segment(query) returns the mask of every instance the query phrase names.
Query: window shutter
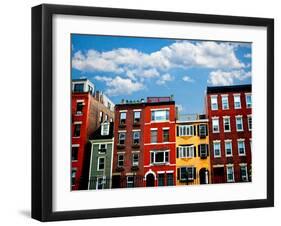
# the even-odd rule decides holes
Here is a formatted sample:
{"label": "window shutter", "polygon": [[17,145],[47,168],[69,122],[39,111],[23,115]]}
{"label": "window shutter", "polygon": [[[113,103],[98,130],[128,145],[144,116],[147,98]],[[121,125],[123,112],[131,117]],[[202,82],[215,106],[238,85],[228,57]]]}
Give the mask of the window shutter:
{"label": "window shutter", "polygon": [[176,129],[177,129],[176,134],[177,132],[177,136],[179,136],[179,126],[177,126]]}
{"label": "window shutter", "polygon": [[196,136],[196,126],[194,124],[193,128],[194,132],[193,130],[194,134],[192,135]]}
{"label": "window shutter", "polygon": [[197,135],[200,136],[201,135],[200,130],[200,128],[198,124],[197,127]]}
{"label": "window shutter", "polygon": [[207,156],[209,156],[209,148],[208,144],[206,144],[206,148]]}
{"label": "window shutter", "polygon": [[176,158],[179,158],[179,147],[177,147],[176,154]]}
{"label": "window shutter", "polygon": [[208,127],[206,123],[205,127],[206,131],[206,136],[208,136]]}
{"label": "window shutter", "polygon": [[180,180],[180,168],[177,168],[177,180]]}
{"label": "window shutter", "polygon": [[196,146],[194,146],[194,157],[196,157]]}
{"label": "window shutter", "polygon": [[194,180],[195,178],[196,180],[196,167],[193,167]]}
{"label": "window shutter", "polygon": [[201,157],[201,144],[199,144],[198,147],[198,156]]}

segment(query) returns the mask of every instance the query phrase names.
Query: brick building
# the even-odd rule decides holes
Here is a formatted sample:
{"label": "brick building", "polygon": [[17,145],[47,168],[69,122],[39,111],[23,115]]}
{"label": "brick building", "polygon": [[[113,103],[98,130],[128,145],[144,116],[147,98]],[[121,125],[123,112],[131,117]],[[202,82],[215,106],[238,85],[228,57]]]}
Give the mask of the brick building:
{"label": "brick building", "polygon": [[206,111],[209,121],[209,137],[211,156],[212,183],[243,182],[251,181],[251,141],[252,137],[251,133],[252,127],[252,108],[251,85],[237,85],[235,86],[227,86],[207,87],[206,100]]}
{"label": "brick building", "polygon": [[72,80],[72,105],[71,109],[72,119],[72,164],[71,162],[72,169],[71,178],[72,190],[87,189],[89,168],[90,150],[90,146],[88,140],[90,135],[96,131],[100,126],[103,121],[114,121],[114,105],[106,96],[99,92],[95,90],[94,84],[92,84],[89,80],[85,79],[79,79],[77,80]]}

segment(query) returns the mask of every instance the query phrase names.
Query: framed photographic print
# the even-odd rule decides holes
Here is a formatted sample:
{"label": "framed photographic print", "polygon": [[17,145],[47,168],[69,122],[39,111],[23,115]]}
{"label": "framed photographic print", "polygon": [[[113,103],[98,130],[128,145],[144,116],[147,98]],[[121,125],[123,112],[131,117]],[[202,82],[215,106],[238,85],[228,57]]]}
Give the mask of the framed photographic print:
{"label": "framed photographic print", "polygon": [[32,217],[41,221],[47,221],[173,213],[246,208],[269,207],[274,206],[274,19],[152,11],[43,4],[32,8]]}

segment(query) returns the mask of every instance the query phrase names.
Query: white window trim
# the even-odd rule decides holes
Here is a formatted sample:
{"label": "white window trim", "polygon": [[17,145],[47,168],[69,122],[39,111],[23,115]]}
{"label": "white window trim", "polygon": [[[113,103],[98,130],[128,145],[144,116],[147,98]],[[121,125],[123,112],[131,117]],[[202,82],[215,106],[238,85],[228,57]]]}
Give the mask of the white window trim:
{"label": "white window trim", "polygon": [[[225,147],[225,153],[226,157],[232,157],[233,155],[232,144],[232,140],[226,140],[224,141]],[[231,154],[227,154],[226,147],[226,143],[230,143],[231,145]]]}
{"label": "white window trim", "polygon": [[103,154],[105,153],[100,152],[101,146],[101,145],[105,145],[105,149],[107,150],[107,143],[101,143],[99,144],[99,148],[98,152]]}
{"label": "white window trim", "polygon": [[[213,146],[214,158],[220,158],[221,156],[221,141],[213,141]],[[216,155],[215,152],[215,147],[214,149],[215,144],[219,144],[220,146],[220,155]]]}
{"label": "white window trim", "polygon": [[[178,155],[180,155],[177,157],[182,158],[194,158],[194,147],[196,146],[192,145],[190,146],[178,146],[178,151],[179,151]],[[186,154],[189,153],[189,155]]]}
{"label": "white window trim", "polygon": [[[139,166],[139,159],[140,155],[139,157],[139,152],[136,153],[135,151],[133,154],[132,152],[132,166]],[[134,164],[134,155],[137,155],[138,157],[138,159],[137,164]]]}
{"label": "white window trim", "polygon": [[[106,136],[109,135],[110,129],[110,123],[106,122],[108,123],[102,123],[101,126],[101,134],[102,136]],[[104,126],[108,126],[108,133],[106,134],[104,134]]]}
{"label": "white window trim", "polygon": [[[244,130],[243,123],[243,117],[239,115],[235,116],[236,130],[236,131],[241,132],[245,131]],[[237,124],[238,126],[237,121],[238,118],[241,118],[242,121],[241,126],[242,124],[242,129],[240,130],[238,130],[238,128]]]}
{"label": "white window trim", "polygon": [[[97,176],[96,186],[96,190],[99,190],[104,189],[105,182],[106,178],[105,176]],[[101,179],[102,179],[102,183],[100,184],[102,184],[102,188],[100,189],[98,189],[98,184],[99,186],[98,180]]]}
{"label": "white window trim", "polygon": [[78,124],[82,124],[82,121],[77,121],[73,122],[74,125]]}
{"label": "white window trim", "polygon": [[[220,125],[219,121],[219,117],[212,117],[212,132],[215,133],[220,133],[220,126],[219,123]],[[213,120],[217,120],[218,122],[218,131],[214,131],[214,127]]]}
{"label": "white window trim", "polygon": [[244,181],[249,181],[248,173],[247,164],[248,163],[241,163],[239,164],[240,166],[240,170],[241,172],[241,167],[245,167],[246,171],[245,169],[246,173],[246,180]]}
{"label": "white window trim", "polygon": [[[106,159],[103,155],[102,157],[98,157],[97,170],[98,171],[104,171],[106,167],[106,162],[105,161]],[[104,159],[104,169],[99,169],[100,159]]]}
{"label": "white window trim", "polygon": [[[150,153],[150,159],[151,157],[151,153],[153,153],[153,159],[154,161],[149,163],[151,164],[149,165],[159,165],[168,164],[170,163],[170,158],[169,154],[170,150],[151,150]],[[156,157],[155,159],[155,154],[159,152],[163,152],[164,154],[164,161],[162,162],[155,162]],[[167,163],[165,159],[166,159],[166,152],[168,155],[168,160],[169,160]]]}
{"label": "white window trim", "polygon": [[252,131],[252,128],[250,128],[249,123],[249,119],[250,117],[252,121],[252,115],[247,115],[247,119],[248,129],[250,131]]}
{"label": "white window trim", "polygon": [[[194,125],[179,125],[178,128],[179,132],[179,136],[194,136]],[[185,133],[181,133],[181,128],[183,128],[184,127],[189,127],[189,131],[190,133],[191,131],[193,132],[188,134],[187,132],[187,128],[186,130],[186,133],[184,134]]]}
{"label": "white window trim", "polygon": [[[231,123],[230,116],[223,116],[223,120],[224,132],[231,132]],[[229,130],[225,130],[225,119],[228,119],[229,121]]]}
{"label": "white window trim", "polygon": [[[227,182],[235,182],[235,177],[234,168],[232,164],[228,164],[227,166],[226,164],[226,168],[227,172],[226,171]],[[233,180],[229,180],[228,177],[228,168],[232,167],[230,168],[232,168],[232,172]]]}
{"label": "white window trim", "polygon": [[125,113],[129,110],[119,110],[119,113]]}
{"label": "white window trim", "polygon": [[[218,95],[212,95],[210,96],[211,106],[211,110],[213,110],[214,111],[219,109],[218,102]],[[217,108],[215,109],[213,109],[213,105],[212,100],[213,99],[216,98],[216,104]]]}
{"label": "white window trim", "polygon": [[[221,97],[222,110],[228,110],[229,108],[229,101],[228,94],[222,94]],[[224,108],[223,105],[223,98],[227,98],[227,108]]]}
{"label": "white window trim", "polygon": [[[151,117],[150,122],[152,123],[154,123],[157,122],[155,123],[160,122],[168,122],[169,121],[170,113],[170,108],[160,108],[162,109],[158,108],[160,109],[150,109],[151,111]],[[168,119],[160,120],[152,120],[152,112],[155,111],[169,111],[169,115]]]}
{"label": "white window trim", "polygon": [[[121,152],[123,153],[117,153],[117,167],[125,167],[124,166],[125,161],[125,157],[124,153],[126,152]],[[121,156],[123,156],[123,165],[121,166],[119,164],[119,156],[123,155]]]}
{"label": "white window trim", "polygon": [[[238,139],[237,142],[238,155],[241,156],[246,156],[246,150],[245,145],[245,141],[244,140],[246,139]],[[239,142],[243,142],[244,153],[242,154],[240,153],[239,148]]]}
{"label": "white window trim", "polygon": [[[246,108],[250,109],[251,107],[252,109],[252,93],[245,93],[245,96]],[[251,96],[251,106],[249,107],[248,108],[247,96]]]}
{"label": "white window trim", "polygon": [[[239,93],[237,94],[233,94],[234,110],[235,109],[241,109],[242,105],[241,107],[241,94]],[[240,99],[239,103],[240,101],[240,107],[236,107],[235,104],[235,97],[238,97],[239,95],[239,101]]]}
{"label": "white window trim", "polygon": [[143,110],[141,109],[133,109],[133,112],[141,112]]}

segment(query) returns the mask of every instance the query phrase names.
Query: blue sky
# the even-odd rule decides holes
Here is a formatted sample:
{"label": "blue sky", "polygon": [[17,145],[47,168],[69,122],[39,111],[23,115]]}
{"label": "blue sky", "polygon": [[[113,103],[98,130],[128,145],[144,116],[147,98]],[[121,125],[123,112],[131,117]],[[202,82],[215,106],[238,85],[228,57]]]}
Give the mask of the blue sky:
{"label": "blue sky", "polygon": [[202,113],[204,110],[204,95],[207,86],[246,84],[251,84],[251,43],[244,43],[213,41],[185,40],[150,38],[122,37],[112,36],[82,35],[74,34],[71,36],[72,46],[72,79],[87,78],[95,84],[97,90],[100,90],[106,93],[115,104],[120,103],[122,99],[136,100],[150,96],[167,96],[174,95],[174,98],[182,114],[191,113]]}

